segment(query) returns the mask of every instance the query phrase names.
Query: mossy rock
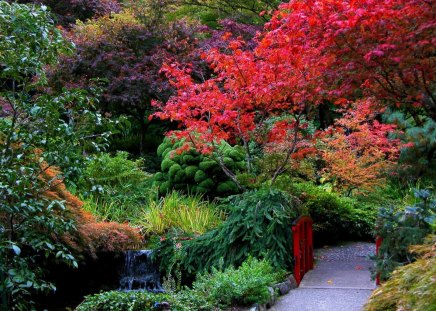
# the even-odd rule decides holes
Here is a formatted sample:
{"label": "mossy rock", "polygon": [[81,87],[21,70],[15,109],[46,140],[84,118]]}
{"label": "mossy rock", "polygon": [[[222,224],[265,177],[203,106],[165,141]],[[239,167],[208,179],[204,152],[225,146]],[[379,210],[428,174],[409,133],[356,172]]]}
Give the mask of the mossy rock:
{"label": "mossy rock", "polygon": [[196,191],[194,192],[204,194],[209,193],[207,192],[211,189],[202,188],[204,187],[197,186],[196,189]]}
{"label": "mossy rock", "polygon": [[186,189],[186,184],[184,183],[175,183],[174,185],[173,183],[172,189],[177,190],[182,190]]}

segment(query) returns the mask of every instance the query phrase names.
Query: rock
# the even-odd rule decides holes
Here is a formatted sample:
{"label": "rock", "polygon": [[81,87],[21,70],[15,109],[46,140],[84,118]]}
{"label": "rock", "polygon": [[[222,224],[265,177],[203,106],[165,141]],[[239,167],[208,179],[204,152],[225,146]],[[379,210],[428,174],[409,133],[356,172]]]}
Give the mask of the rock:
{"label": "rock", "polygon": [[275,284],[273,287],[273,288],[278,290],[278,291],[281,296],[287,294],[292,288],[292,284],[290,280],[288,278],[287,280],[281,283]]}
{"label": "rock", "polygon": [[268,289],[270,293],[270,299],[266,304],[266,308],[271,308],[275,303],[277,299],[277,295],[275,289],[271,287],[268,287]]}
{"label": "rock", "polygon": [[262,305],[255,303],[257,304],[255,304],[248,310],[251,311],[263,311],[267,309]]}
{"label": "rock", "polygon": [[290,288],[291,290],[299,287],[298,286],[298,285],[293,275],[291,275],[287,277],[287,280],[291,281],[290,282]]}
{"label": "rock", "polygon": [[162,302],[160,303],[155,303],[154,308],[155,310],[164,311],[171,310],[171,307],[169,303],[167,302]]}

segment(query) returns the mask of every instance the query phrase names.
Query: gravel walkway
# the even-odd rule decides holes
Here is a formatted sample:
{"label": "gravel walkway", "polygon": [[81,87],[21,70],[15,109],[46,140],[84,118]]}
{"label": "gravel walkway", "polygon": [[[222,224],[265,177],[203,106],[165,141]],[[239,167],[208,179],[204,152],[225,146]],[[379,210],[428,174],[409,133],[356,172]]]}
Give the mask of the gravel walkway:
{"label": "gravel walkway", "polygon": [[367,257],[375,253],[375,246],[373,243],[357,242],[351,242],[333,247],[326,247],[315,250],[315,266],[314,270],[308,272],[303,279],[299,287],[281,298],[270,310],[279,311],[360,311],[375,287],[375,282],[371,281],[371,277],[369,269],[373,263]]}

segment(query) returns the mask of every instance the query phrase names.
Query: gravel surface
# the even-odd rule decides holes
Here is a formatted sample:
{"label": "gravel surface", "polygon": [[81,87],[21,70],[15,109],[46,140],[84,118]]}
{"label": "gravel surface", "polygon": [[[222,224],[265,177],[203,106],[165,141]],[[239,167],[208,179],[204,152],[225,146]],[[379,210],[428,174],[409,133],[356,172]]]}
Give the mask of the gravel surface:
{"label": "gravel surface", "polygon": [[315,261],[317,262],[324,261],[328,262],[337,261],[352,261],[364,259],[369,260],[368,257],[375,254],[375,244],[366,242],[349,242],[334,246],[326,246],[319,249],[315,249],[314,253]]}

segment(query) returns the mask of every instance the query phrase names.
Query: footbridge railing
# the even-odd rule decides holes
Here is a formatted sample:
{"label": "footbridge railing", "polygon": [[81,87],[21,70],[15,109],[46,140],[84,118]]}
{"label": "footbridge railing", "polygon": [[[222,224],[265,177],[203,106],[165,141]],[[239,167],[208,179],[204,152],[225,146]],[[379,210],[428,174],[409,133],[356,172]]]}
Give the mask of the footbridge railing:
{"label": "footbridge railing", "polygon": [[305,273],[312,269],[313,269],[313,233],[312,228],[313,220],[308,216],[301,216],[295,220],[292,225],[293,241],[294,269],[294,276],[297,283],[299,285]]}

